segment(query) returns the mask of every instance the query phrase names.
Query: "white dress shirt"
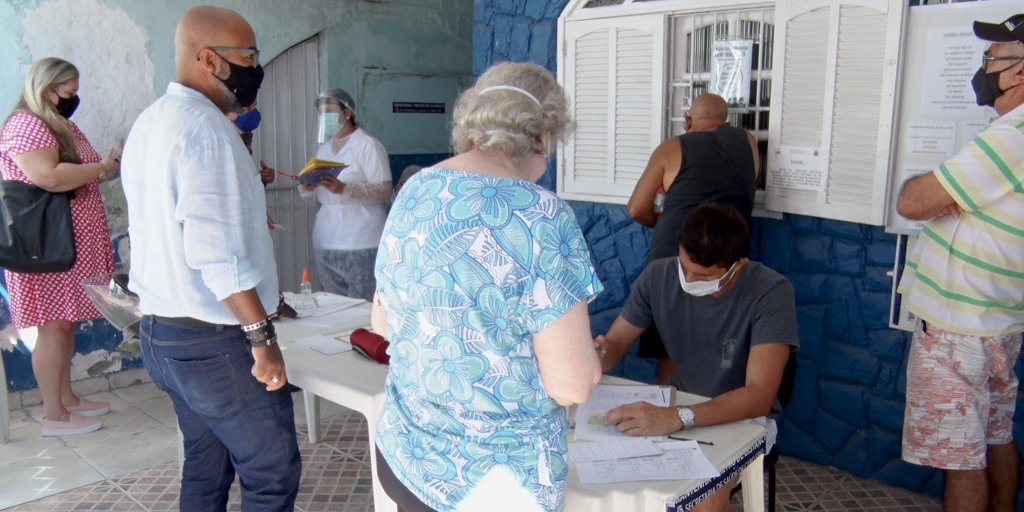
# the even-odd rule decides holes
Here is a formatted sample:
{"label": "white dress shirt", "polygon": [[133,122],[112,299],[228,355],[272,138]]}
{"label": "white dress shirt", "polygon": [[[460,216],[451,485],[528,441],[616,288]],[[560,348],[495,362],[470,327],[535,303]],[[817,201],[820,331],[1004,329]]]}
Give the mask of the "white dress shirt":
{"label": "white dress shirt", "polygon": [[170,317],[189,317],[217,324],[239,323],[220,301],[234,293],[255,288],[267,312],[276,310],[278,282],[271,238],[268,229],[264,190],[256,167],[233,124],[207,96],[173,81],[167,88],[167,93],[144,111],[136,121],[125,143],[121,172],[128,209],[131,246],[130,289],[139,295],[141,313]]}

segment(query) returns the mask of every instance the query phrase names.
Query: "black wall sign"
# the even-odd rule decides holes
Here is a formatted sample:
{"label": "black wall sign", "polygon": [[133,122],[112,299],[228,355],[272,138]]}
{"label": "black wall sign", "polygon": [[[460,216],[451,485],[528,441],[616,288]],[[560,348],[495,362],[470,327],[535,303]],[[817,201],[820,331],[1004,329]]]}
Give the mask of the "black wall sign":
{"label": "black wall sign", "polygon": [[393,102],[393,113],[416,113],[439,114],[445,114],[445,103],[428,103],[406,102]]}

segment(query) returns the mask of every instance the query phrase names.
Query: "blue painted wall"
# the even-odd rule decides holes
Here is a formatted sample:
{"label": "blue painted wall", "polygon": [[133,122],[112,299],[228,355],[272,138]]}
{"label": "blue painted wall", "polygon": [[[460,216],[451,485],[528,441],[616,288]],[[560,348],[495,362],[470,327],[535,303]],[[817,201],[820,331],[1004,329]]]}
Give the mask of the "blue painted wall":
{"label": "blue painted wall", "polygon": [[[905,395],[905,369],[910,334],[887,327],[891,280],[885,273],[892,269],[897,240],[881,228],[788,214],[781,220],[755,219],[752,226],[752,257],[786,275],[795,286],[802,346],[798,354],[796,390],[782,420],[779,443],[782,453],[936,496],[942,493],[942,472],[902,462],[899,457]],[[498,61],[531,61],[556,71],[556,21],[567,0],[478,0],[474,11],[473,60],[474,76]],[[593,333],[603,333],[612,323],[642,268],[652,233],[631,221],[622,206],[575,202],[571,203],[587,239],[606,290],[591,306]],[[654,380],[653,362],[629,356],[614,373],[641,380]],[[1014,432],[1024,433],[1024,414],[1019,400]],[[542,185],[554,188],[555,168],[550,164]]]}
{"label": "blue painted wall", "polygon": [[399,178],[403,170],[410,165],[418,165],[422,167],[427,167],[450,157],[450,153],[436,153],[432,154],[389,155],[389,165],[390,165],[394,184],[397,184]]}

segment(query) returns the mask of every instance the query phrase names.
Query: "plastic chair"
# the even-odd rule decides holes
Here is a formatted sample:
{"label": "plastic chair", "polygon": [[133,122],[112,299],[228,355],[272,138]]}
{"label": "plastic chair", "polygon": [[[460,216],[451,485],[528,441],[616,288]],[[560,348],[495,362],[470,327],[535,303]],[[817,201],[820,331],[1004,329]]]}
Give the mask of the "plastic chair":
{"label": "plastic chair", "polygon": [[[772,449],[766,454],[764,462],[764,468],[768,475],[768,492],[767,494],[768,502],[767,512],[775,512],[776,508],[776,473],[775,466],[778,461],[780,456],[777,441]],[[790,402],[795,387],[796,359],[795,353],[791,352],[787,362],[777,395],[780,404],[784,407]],[[741,490],[741,486],[738,484],[732,489],[732,495]]]}
{"label": "plastic chair", "polygon": [[[777,395],[779,401],[783,408],[788,405],[792,398],[795,385],[796,366],[797,358],[795,353],[791,351],[787,362]],[[775,512],[776,508],[776,470],[775,466],[779,458],[779,452],[778,443],[776,442],[771,451],[766,455],[764,464],[768,475],[768,512]]]}

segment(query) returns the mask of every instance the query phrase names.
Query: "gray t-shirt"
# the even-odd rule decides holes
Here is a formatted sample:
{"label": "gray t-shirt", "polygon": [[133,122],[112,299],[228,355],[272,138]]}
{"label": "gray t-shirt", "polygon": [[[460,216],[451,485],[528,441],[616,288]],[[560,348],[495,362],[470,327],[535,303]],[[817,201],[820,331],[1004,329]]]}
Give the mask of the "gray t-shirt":
{"label": "gray t-shirt", "polygon": [[712,397],[745,386],[747,360],[751,346],[774,343],[791,345],[795,351],[799,346],[799,340],[793,287],[785,277],[759,263],[751,261],[746,265],[734,287],[721,297],[696,297],[682,291],[679,281],[678,257],[668,257],[651,262],[641,274],[621,313],[625,321],[642,328],[657,326],[675,370],[671,383],[681,391]]}

